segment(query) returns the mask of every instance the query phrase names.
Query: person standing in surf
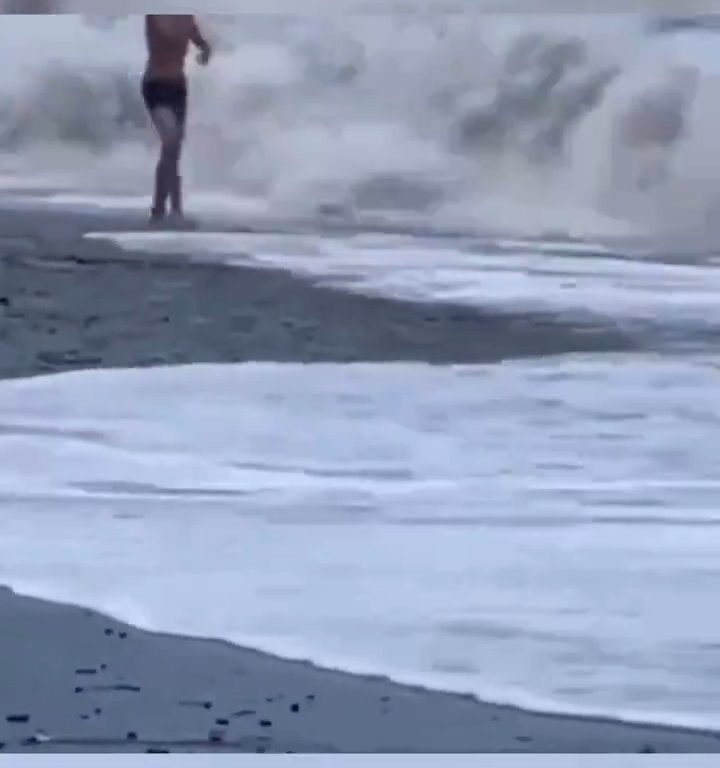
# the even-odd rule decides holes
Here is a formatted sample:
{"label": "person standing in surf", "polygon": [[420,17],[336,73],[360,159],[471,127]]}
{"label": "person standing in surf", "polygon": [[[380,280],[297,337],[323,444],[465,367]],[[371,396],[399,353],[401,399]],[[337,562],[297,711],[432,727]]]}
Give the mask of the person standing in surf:
{"label": "person standing in surf", "polygon": [[145,15],[145,26],[148,54],[148,60],[142,83],[142,96],[161,143],[160,157],[156,169],[151,218],[151,223],[160,223],[165,220],[169,203],[172,219],[181,223],[185,220],[184,215],[180,163],[185,134],[188,105],[188,87],[185,64],[190,44],[195,45],[199,51],[198,63],[204,66],[209,63],[212,53],[211,47],[200,31],[194,15]]}

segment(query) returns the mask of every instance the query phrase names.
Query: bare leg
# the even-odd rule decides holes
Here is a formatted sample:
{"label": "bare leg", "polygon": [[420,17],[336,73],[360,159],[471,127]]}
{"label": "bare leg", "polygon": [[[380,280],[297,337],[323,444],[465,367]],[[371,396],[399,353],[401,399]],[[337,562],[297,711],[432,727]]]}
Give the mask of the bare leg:
{"label": "bare leg", "polygon": [[182,144],[182,130],[172,110],[164,108],[158,108],[152,115],[153,122],[158,133],[161,143],[161,151],[155,174],[155,187],[151,215],[152,220],[157,221],[161,220],[166,216],[168,200],[170,202],[173,212],[182,215],[182,204],[179,172],[179,162]]}
{"label": "bare leg", "polygon": [[173,214],[182,217],[184,214],[183,208],[182,185],[182,179],[179,173],[180,161],[182,150],[182,140],[171,148],[168,167],[169,194],[171,207]]}

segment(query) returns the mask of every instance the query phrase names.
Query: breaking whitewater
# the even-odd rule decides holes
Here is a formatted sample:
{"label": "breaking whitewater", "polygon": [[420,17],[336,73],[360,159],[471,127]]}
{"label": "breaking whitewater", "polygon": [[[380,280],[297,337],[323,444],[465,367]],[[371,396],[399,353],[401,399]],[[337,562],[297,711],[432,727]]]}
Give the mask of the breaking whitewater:
{"label": "breaking whitewater", "polygon": [[[190,138],[186,172],[193,191],[230,218],[270,211],[277,216],[385,216],[388,220],[532,234],[592,235],[713,234],[720,164],[714,141],[720,108],[720,58],[713,30],[672,28],[637,16],[547,16],[446,14],[429,12],[414,14],[354,14],[306,17],[253,14],[201,17],[220,51],[212,69],[192,71]],[[0,170],[6,190],[34,188],[122,199],[145,195],[154,148],[137,87],[144,63],[142,19],[65,16],[6,16],[0,29],[0,43],[8,53],[0,85]],[[31,32],[38,44],[29,47],[23,42]]]}

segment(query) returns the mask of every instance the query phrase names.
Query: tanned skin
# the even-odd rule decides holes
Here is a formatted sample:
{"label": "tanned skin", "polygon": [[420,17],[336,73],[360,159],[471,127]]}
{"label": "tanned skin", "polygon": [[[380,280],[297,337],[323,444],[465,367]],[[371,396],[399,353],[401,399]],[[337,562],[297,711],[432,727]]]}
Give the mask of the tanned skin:
{"label": "tanned skin", "polygon": [[199,50],[197,61],[203,66],[209,63],[212,53],[211,47],[199,29],[195,15],[146,15],[145,24],[148,58],[143,81],[143,92],[150,116],[161,143],[160,157],[156,168],[155,181],[151,218],[152,222],[161,222],[167,214],[168,203],[175,218],[183,218],[182,185],[179,169],[185,134],[185,118],[187,107],[187,93],[186,60],[191,43]]}

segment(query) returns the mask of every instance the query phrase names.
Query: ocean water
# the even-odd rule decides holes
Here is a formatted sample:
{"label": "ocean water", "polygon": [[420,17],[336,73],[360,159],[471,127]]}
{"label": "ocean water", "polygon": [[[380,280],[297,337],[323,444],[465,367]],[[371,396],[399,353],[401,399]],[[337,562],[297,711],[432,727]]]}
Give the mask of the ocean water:
{"label": "ocean water", "polygon": [[[719,728],[720,623],[715,608],[720,581],[720,459],[712,447],[720,417],[716,355],[718,262],[713,250],[718,171],[714,148],[720,63],[710,31],[662,34],[642,16],[481,17],[457,13],[292,17],[207,18],[204,22],[224,47],[212,71],[195,73],[188,174],[191,204],[204,218],[203,232],[142,232],[152,148],[136,90],[143,52],[137,17],[99,24],[77,17],[1,19],[0,44],[15,47],[0,81],[0,164],[4,203],[139,215],[134,231],[92,231],[86,236],[113,241],[135,259],[148,251],[252,268],[282,269],[345,292],[371,293],[402,302],[449,302],[493,313],[537,309],[579,325],[591,314],[654,340],[634,355],[569,355],[483,366],[246,364],[84,372],[0,383],[0,581],[29,594],[94,606],[146,628],[224,638],[284,655],[534,708]],[[664,141],[628,143],[626,127],[660,126]],[[17,43],[31,30],[45,42],[41,61]],[[239,232],[250,219],[263,223],[266,235]],[[697,89],[689,96],[686,67],[697,70]]]}

